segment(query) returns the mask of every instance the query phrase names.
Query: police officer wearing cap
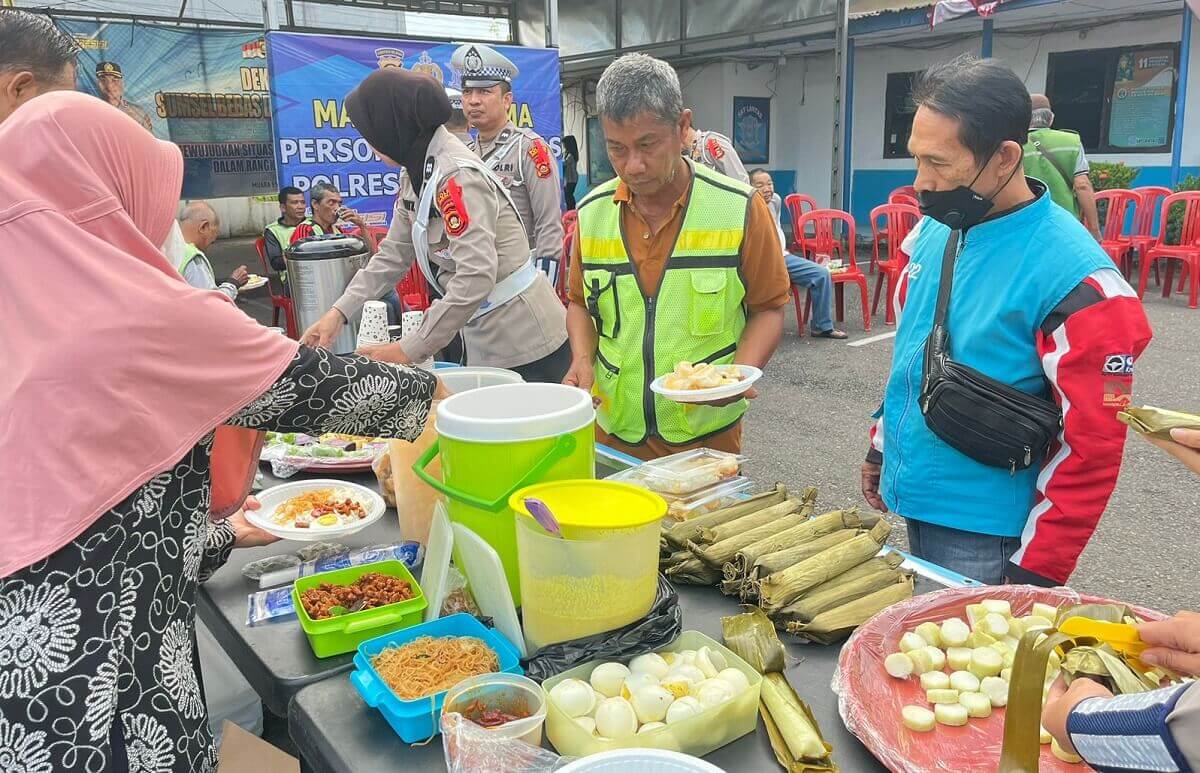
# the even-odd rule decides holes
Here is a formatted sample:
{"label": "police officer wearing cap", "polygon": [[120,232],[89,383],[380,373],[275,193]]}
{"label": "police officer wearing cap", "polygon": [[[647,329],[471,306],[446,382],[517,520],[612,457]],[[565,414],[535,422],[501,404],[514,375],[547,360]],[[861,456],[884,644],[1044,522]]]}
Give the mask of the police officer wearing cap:
{"label": "police officer wearing cap", "polygon": [[563,234],[561,206],[561,187],[555,158],[548,144],[536,133],[528,129],[518,129],[507,117],[512,101],[512,83],[519,69],[506,57],[489,46],[471,43],[460,46],[452,55],[451,66],[460,73],[464,113],[479,135],[472,148],[504,183],[518,209],[538,266],[556,278],[562,251]]}
{"label": "police officer wearing cap", "polygon": [[119,64],[109,61],[100,61],[97,66],[95,72],[99,91],[102,98],[135,120],[147,130],[153,132],[153,127],[149,114],[141,108],[125,99],[124,94],[124,79],[123,72]]}
{"label": "police officer wearing cap", "polygon": [[703,131],[692,126],[684,133],[682,148],[684,155],[724,175],[748,184],[750,180],[744,165],[728,137],[713,131]]}
{"label": "police officer wearing cap", "polygon": [[560,383],[570,364],[564,309],[546,275],[535,268],[517,211],[500,180],[444,126],[452,111],[443,87],[428,76],[390,67],[370,74],[344,101],[354,126],[387,164],[403,167],[400,193],[388,233],[369,265],[357,273],[332,309],[302,335],[302,343],[328,346],[346,320],[357,314],[366,300],[377,298],[407,274],[414,262],[441,297],[431,304],[419,329],[398,342],[364,349],[364,355],[402,364],[425,363],[462,331],[469,364],[513,369],[529,381]]}

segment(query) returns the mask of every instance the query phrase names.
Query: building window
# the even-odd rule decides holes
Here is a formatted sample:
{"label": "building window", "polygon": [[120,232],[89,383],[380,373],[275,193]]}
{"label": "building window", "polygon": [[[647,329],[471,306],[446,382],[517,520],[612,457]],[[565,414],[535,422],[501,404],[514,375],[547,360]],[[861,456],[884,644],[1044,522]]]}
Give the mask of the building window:
{"label": "building window", "polygon": [[1048,57],[1047,92],[1055,113],[1055,128],[1077,131],[1086,150],[1091,152],[1112,153],[1164,152],[1170,150],[1174,119],[1174,104],[1177,81],[1178,46],[1174,44],[1156,45],[1054,53]]}
{"label": "building window", "polygon": [[885,105],[884,142],[883,158],[911,158],[906,147],[910,136],[915,108],[912,101],[912,85],[922,71],[914,72],[889,73],[887,77]]}

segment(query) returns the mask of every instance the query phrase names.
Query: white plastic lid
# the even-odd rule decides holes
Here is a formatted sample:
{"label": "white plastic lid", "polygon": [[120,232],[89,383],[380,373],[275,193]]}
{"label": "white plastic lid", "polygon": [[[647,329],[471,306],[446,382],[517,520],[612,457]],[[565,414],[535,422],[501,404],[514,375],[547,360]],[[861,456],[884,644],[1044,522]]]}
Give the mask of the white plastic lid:
{"label": "white plastic lid", "polygon": [[524,383],[524,379],[518,373],[506,369],[478,366],[446,368],[434,372],[445,384],[447,389],[453,393],[459,393],[490,386]]}
{"label": "white plastic lid", "polygon": [[579,430],[595,421],[595,411],[590,394],[578,388],[559,384],[537,383],[521,383],[485,387],[454,395],[442,401],[438,408],[435,426],[440,436],[452,439],[479,442],[510,442],[554,437]]}

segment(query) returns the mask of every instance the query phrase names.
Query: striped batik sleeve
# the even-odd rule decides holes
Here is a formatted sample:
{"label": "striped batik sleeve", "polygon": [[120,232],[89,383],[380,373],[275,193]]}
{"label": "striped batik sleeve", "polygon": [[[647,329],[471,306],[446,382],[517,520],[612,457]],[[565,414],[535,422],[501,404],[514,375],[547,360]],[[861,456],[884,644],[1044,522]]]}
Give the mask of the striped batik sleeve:
{"label": "striped batik sleeve", "polygon": [[1067,729],[1072,744],[1080,756],[1097,771],[1160,771],[1164,773],[1180,773],[1192,770],[1172,731],[1169,720],[1178,703],[1187,691],[1196,687],[1195,683],[1187,683],[1149,692],[1122,695],[1111,698],[1093,698],[1081,701],[1068,716]]}

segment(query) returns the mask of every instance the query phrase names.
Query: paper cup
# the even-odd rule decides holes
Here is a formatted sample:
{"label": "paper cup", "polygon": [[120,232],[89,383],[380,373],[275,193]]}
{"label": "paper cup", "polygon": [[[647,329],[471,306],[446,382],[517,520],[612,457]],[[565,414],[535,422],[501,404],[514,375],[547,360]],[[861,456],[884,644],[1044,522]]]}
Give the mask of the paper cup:
{"label": "paper cup", "polygon": [[406,337],[416,332],[422,325],[425,314],[423,311],[411,311],[403,313],[401,321],[401,329],[402,335]]}
{"label": "paper cup", "polygon": [[363,307],[358,331],[357,346],[385,344],[389,342],[388,333],[387,307],[385,303],[375,300],[366,302]]}

